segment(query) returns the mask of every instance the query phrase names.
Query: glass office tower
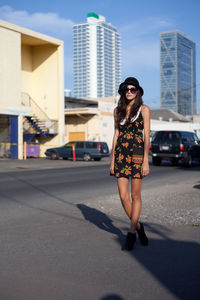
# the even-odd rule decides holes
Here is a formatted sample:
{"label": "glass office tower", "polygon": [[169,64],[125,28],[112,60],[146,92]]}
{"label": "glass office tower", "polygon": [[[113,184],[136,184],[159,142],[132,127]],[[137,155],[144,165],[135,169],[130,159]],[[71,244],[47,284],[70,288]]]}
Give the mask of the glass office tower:
{"label": "glass office tower", "polygon": [[105,21],[104,17],[90,12],[87,17],[87,23],[81,24],[77,24],[73,26],[74,58],[74,96],[78,98],[90,98],[116,96],[121,78],[120,48],[120,36],[115,27]]}
{"label": "glass office tower", "polygon": [[196,114],[196,64],[195,43],[189,38],[182,33],[178,31],[171,31],[169,32],[165,32],[160,34],[160,69],[161,95],[161,108],[167,108],[184,115],[189,114]]}

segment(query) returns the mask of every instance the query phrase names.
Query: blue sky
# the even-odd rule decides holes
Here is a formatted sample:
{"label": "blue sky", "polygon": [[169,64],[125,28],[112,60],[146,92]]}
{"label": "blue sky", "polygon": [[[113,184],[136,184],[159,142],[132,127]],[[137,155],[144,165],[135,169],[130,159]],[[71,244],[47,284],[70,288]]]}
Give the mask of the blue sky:
{"label": "blue sky", "polygon": [[196,66],[197,74],[197,90],[198,112],[200,114],[200,16],[200,1],[196,0],[170,0],[166,1],[158,0],[142,0],[138,1],[132,0],[74,0],[40,1],[36,0],[32,1],[18,0],[0,0],[0,18],[9,22],[64,40],[65,46],[65,88],[69,88],[73,90],[73,63],[72,30],[73,24],[82,23],[86,22],[87,12],[93,12],[106,16],[106,21],[117,27],[121,37],[122,67],[122,80],[129,76],[137,77],[145,91],[143,99],[146,104],[153,108],[159,107],[160,101],[160,64],[159,41],[159,33],[164,31],[175,30],[179,30],[191,38],[196,42],[196,50],[197,62]]}

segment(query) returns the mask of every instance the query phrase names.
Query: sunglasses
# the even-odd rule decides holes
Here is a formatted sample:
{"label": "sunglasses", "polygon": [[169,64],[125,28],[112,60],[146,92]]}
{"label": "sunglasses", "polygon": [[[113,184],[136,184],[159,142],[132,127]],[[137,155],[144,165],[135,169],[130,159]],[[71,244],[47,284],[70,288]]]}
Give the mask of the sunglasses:
{"label": "sunglasses", "polygon": [[124,88],[124,92],[127,93],[129,90],[133,95],[137,90],[138,92],[138,88],[126,88],[128,87]]}

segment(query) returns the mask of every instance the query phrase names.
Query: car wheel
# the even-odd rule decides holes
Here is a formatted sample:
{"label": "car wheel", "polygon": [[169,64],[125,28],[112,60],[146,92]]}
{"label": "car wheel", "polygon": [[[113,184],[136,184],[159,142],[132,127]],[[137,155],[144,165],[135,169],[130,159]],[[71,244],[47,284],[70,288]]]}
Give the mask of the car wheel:
{"label": "car wheel", "polygon": [[86,153],[83,155],[83,160],[86,161],[90,161],[91,159],[91,158],[90,154]]}
{"label": "car wheel", "polygon": [[102,159],[100,158],[94,158],[95,161],[100,161]]}
{"label": "car wheel", "polygon": [[188,153],[186,158],[184,162],[184,165],[187,167],[191,167],[192,165],[192,157],[190,153]]}
{"label": "car wheel", "polygon": [[50,158],[53,160],[59,159],[59,157],[57,153],[55,152],[51,152],[50,154]]}
{"label": "car wheel", "polygon": [[160,166],[161,162],[161,159],[156,157],[152,157],[152,164],[156,166]]}
{"label": "car wheel", "polygon": [[68,157],[63,157],[63,160],[68,160]]}

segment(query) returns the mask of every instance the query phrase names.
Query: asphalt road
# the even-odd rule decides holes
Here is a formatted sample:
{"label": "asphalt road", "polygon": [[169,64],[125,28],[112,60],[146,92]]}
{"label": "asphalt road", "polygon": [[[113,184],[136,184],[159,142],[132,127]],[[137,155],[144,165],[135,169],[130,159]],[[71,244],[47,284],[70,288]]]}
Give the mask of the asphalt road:
{"label": "asphalt road", "polygon": [[[190,169],[186,169],[179,167],[172,167],[168,164],[158,167],[151,166],[151,175],[145,178],[143,184],[143,193],[146,198],[152,198],[154,209],[144,201],[144,221],[150,241],[149,247],[142,247],[137,240],[135,249],[131,253],[120,251],[129,223],[121,207],[117,194],[115,178],[109,176],[108,164],[104,162],[100,164],[94,163],[85,165],[81,163],[78,167],[47,168],[35,167],[22,170],[0,172],[0,292],[0,300],[25,299],[55,300],[70,299],[151,299],[199,299],[200,290],[199,286],[200,266],[199,260],[200,246],[200,226],[180,225],[173,225],[167,224],[167,220],[153,217],[161,202],[154,202],[154,195],[166,195],[174,190],[177,199],[184,198],[185,188],[191,187],[191,197],[194,208],[193,212],[197,214],[200,179],[200,167],[196,166]],[[162,214],[162,206],[157,215]],[[181,207],[186,204],[180,201]]]}

